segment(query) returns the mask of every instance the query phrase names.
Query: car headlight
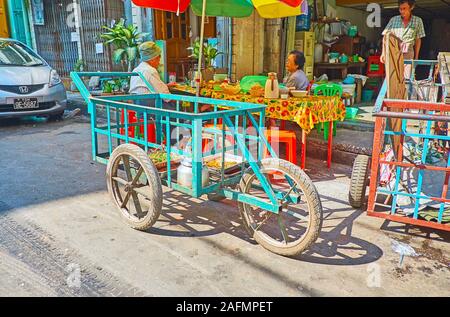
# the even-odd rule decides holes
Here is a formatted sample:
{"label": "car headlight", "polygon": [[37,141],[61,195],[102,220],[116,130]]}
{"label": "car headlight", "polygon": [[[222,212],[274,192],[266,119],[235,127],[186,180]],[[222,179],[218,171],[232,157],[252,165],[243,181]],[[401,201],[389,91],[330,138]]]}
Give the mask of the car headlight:
{"label": "car headlight", "polygon": [[56,70],[53,70],[50,72],[49,87],[52,87],[61,83],[62,81],[59,75]]}

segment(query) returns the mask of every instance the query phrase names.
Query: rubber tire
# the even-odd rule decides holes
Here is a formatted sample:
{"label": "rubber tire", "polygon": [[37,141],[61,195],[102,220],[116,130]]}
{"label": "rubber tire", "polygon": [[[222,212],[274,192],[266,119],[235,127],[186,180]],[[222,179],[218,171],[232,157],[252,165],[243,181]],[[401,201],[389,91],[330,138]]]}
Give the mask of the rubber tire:
{"label": "rubber tire", "polygon": [[207,195],[208,200],[215,202],[219,202],[227,198],[223,195],[215,193],[210,193],[208,194]]}
{"label": "rubber tire", "polygon": [[[107,165],[107,170],[106,175],[108,191],[110,194],[112,199],[119,210],[122,217],[131,228],[142,231],[145,231],[152,227],[159,217],[162,209],[163,199],[163,194],[161,181],[157,169],[144,151],[138,146],[131,144],[124,144],[117,147],[112,153]],[[154,203],[150,205],[146,216],[139,222],[132,221],[124,215],[114,196],[111,174],[114,161],[123,154],[128,154],[138,161],[143,168],[150,186],[152,188],[151,195],[151,201]]]}
{"label": "rubber tire", "polygon": [[365,155],[358,155],[354,162],[353,167],[350,184],[349,195],[349,201],[350,205],[354,208],[360,208],[364,205],[365,199],[366,189],[368,185],[368,179],[369,171],[370,157]]}
{"label": "rubber tire", "polygon": [[[266,167],[275,167],[292,175],[295,180],[300,186],[300,188],[303,192],[302,197],[305,197],[309,207],[310,217],[309,225],[306,233],[303,239],[297,244],[288,248],[281,248],[273,245],[264,239],[261,235],[254,231],[252,227],[247,222],[243,203],[239,202],[238,205],[239,210],[243,218],[244,226],[256,242],[266,249],[274,253],[284,256],[293,257],[299,255],[310,247],[318,239],[322,225],[322,204],[317,190],[311,179],[309,177],[300,167],[290,162],[281,159],[273,158],[262,159],[260,166],[261,168]],[[244,174],[238,186],[238,191],[239,189],[242,193],[249,178],[254,174],[253,170],[250,167]]]}

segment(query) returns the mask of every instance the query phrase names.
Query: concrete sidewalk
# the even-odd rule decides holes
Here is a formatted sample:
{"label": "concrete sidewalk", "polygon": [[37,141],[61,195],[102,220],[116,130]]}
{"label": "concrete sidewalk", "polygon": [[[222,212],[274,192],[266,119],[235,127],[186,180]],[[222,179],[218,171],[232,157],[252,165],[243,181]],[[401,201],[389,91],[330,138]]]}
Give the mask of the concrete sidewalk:
{"label": "concrete sidewalk", "polygon": [[[123,222],[106,189],[105,166],[91,162],[90,124],[81,117],[72,120],[53,123],[35,122],[15,124],[0,128],[2,154],[0,164],[6,168],[0,169],[0,192],[7,193],[0,198],[0,275],[0,295],[114,296],[119,295],[180,296],[450,296],[450,237],[448,233],[428,230],[388,222],[366,216],[364,212],[352,208],[347,204],[350,167],[336,163],[329,171],[321,161],[310,159],[306,172],[313,180],[320,194],[323,207],[323,227],[319,238],[312,248],[297,258],[286,258],[270,253],[249,239],[243,227],[235,203],[226,201],[218,203],[194,198],[166,189],[162,216],[148,232],[133,231]],[[391,249],[392,238],[413,246],[420,256],[415,258],[407,257],[402,268],[398,268],[399,255]],[[69,283],[71,275],[77,267],[81,275],[81,284],[77,287]]]}

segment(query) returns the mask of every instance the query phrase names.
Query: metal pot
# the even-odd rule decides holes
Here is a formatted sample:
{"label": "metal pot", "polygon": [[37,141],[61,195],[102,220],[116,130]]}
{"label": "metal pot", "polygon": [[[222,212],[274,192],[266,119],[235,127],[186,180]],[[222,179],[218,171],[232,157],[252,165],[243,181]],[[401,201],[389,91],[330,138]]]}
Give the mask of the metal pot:
{"label": "metal pot", "polygon": [[[185,158],[181,163],[177,170],[177,183],[180,185],[190,188],[192,188],[193,175],[192,172],[192,163],[191,159]],[[206,187],[209,183],[209,171],[207,167],[203,165],[202,170],[202,187]]]}

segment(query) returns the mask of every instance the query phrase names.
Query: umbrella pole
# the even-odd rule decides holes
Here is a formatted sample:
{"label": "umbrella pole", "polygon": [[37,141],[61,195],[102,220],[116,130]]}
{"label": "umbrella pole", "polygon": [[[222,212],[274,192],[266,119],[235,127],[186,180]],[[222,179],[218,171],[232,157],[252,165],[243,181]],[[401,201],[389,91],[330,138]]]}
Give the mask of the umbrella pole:
{"label": "umbrella pole", "polygon": [[200,47],[198,63],[198,70],[197,74],[196,83],[197,88],[196,95],[198,97],[200,96],[201,76],[201,70],[203,53],[203,49],[204,45],[203,46],[204,34],[205,17],[206,13],[206,0],[203,0],[202,13],[201,25],[200,40]]}

